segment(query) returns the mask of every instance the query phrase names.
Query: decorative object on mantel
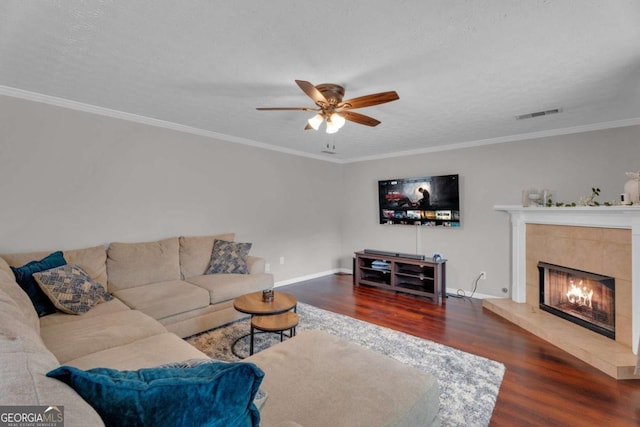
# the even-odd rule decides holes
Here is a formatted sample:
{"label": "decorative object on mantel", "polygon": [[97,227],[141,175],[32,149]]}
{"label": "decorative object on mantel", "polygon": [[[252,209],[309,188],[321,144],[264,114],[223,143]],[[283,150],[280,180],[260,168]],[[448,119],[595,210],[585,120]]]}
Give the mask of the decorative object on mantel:
{"label": "decorative object on mantel", "polygon": [[532,189],[522,191],[522,206],[525,207],[531,206],[535,207],[540,206],[551,206],[551,191],[547,189],[540,189],[542,190]]}
{"label": "decorative object on mantel", "polygon": [[[581,197],[578,202],[554,202],[551,197],[551,192],[548,190],[523,190],[522,195],[522,206],[526,207],[530,206],[535,207],[570,207],[583,206],[587,207],[610,206],[619,206],[640,204],[638,192],[640,191],[640,178],[635,178],[640,176],[640,172],[636,173],[627,173],[627,175],[634,178],[625,184],[625,193],[620,194],[620,200],[611,202],[599,202],[597,199],[601,191],[599,187],[591,187],[591,194]],[[626,188],[631,186],[631,182],[636,188]],[[633,193],[627,192],[628,189],[632,190]]]}
{"label": "decorative object on mantel", "polygon": [[535,189],[533,189],[528,192],[529,205],[534,206],[539,206],[541,201],[541,195],[539,191]]}
{"label": "decorative object on mantel", "polygon": [[[600,206],[600,204],[597,200],[597,198],[600,194],[601,190],[597,187],[592,187],[592,192],[590,195],[581,197],[579,201],[579,205],[584,206]],[[611,204],[607,202],[604,203],[605,206],[609,206]]]}
{"label": "decorative object on mantel", "polygon": [[621,197],[623,204],[630,204],[634,203],[636,204],[640,203],[640,170],[637,172],[626,172],[626,176],[630,178],[624,185],[624,192]]}

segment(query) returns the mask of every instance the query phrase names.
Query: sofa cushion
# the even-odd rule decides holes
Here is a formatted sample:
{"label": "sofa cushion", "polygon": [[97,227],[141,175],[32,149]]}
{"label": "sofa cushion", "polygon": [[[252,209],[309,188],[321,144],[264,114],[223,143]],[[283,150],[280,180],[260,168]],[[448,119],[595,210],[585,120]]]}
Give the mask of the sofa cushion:
{"label": "sofa cushion", "polygon": [[33,252],[16,253],[6,254],[2,254],[1,256],[9,265],[14,267],[23,265],[35,260],[38,260],[43,258],[50,254],[53,251],[35,251]]}
{"label": "sofa cushion", "polygon": [[[63,256],[68,264],[78,264],[93,279],[104,286],[107,287],[106,262],[106,249],[104,245],[87,248],[63,251]],[[46,251],[31,252],[8,254],[1,255],[10,266],[19,266],[27,263],[31,261],[41,259],[51,252]]]}
{"label": "sofa cushion", "polygon": [[[439,425],[439,387],[435,378],[427,373],[356,344],[321,331],[311,330],[302,332],[292,338],[253,355],[244,360],[254,363],[264,371],[265,375],[262,386],[270,396],[261,410],[263,425],[273,426],[292,419],[304,426],[391,426],[406,427]],[[320,411],[309,411],[309,402],[323,403]],[[285,401],[287,405],[273,404]]]}
{"label": "sofa cushion", "polygon": [[63,251],[64,256],[68,264],[76,264],[86,272],[91,278],[104,287],[107,288],[107,278],[106,261],[107,257],[106,248],[104,245],[97,246],[88,248]]}
{"label": "sofa cushion", "polygon": [[220,240],[215,240],[213,250],[211,256],[211,262],[205,274],[228,273],[248,274],[246,259],[251,248],[252,243],[239,243]]}
{"label": "sofa cushion", "polygon": [[189,282],[205,289],[209,292],[210,303],[214,304],[230,300],[245,294],[262,290],[273,287],[273,275],[264,273],[262,274],[218,274],[197,276],[186,279]]}
{"label": "sofa cushion", "polygon": [[[32,328],[39,334],[40,328],[40,320],[30,299],[24,291],[14,280],[10,279],[8,274],[3,271],[0,274],[0,295],[6,303],[14,305],[19,311],[28,326]],[[46,316],[41,319],[49,317],[50,316]]]}
{"label": "sofa cushion", "polygon": [[178,237],[153,242],[133,243],[111,243],[107,251],[107,262],[108,288],[110,292],[131,288],[157,282],[180,279],[179,246]]}
{"label": "sofa cushion", "polygon": [[34,327],[31,320],[24,316],[22,309],[16,301],[12,298],[11,294],[5,291],[3,286],[0,290],[0,337],[10,340],[21,339],[27,341],[33,342],[36,347],[43,347],[44,345],[40,336],[38,328]]}
{"label": "sofa cushion", "polygon": [[12,270],[11,269],[9,264],[4,258],[0,257],[0,275],[5,272],[8,276],[8,280],[15,280],[15,277]]}
{"label": "sofa cushion", "polygon": [[174,334],[169,332],[151,336],[124,345],[107,349],[67,361],[65,364],[82,369],[90,369],[100,367],[108,367],[121,370],[133,370],[153,367],[173,362],[195,358],[207,358],[206,355]]}
{"label": "sofa cushion", "polygon": [[264,258],[248,255],[246,259],[247,267],[249,274],[254,274],[265,273],[265,260]]}
{"label": "sofa cushion", "polygon": [[46,374],[72,386],[83,398],[93,406],[107,425],[146,426],[200,426],[239,427],[259,425],[260,415],[252,401],[263,378],[263,372],[252,363],[209,363],[187,368],[147,368],[134,371],[121,371],[105,368],[97,368],[85,371],[69,366],[62,366]]}
{"label": "sofa cushion", "polygon": [[111,313],[100,316],[87,317],[77,321],[54,324],[45,326],[41,324],[41,336],[46,346],[58,359],[62,363],[89,354],[109,348],[124,345],[146,337],[165,333],[166,329],[155,320],[139,311],[129,310]]}
{"label": "sofa cushion", "polygon": [[64,427],[104,426],[102,420],[92,407],[83,400],[73,389],[61,382],[46,376],[47,372],[59,366],[58,362],[52,353],[42,345],[34,348],[34,343],[21,338],[15,339],[0,336],[0,377],[2,381],[2,393],[0,393],[0,405],[30,406],[39,405],[46,407],[52,405],[64,406]]}
{"label": "sofa cushion", "polygon": [[63,405],[65,409],[65,426],[74,427],[91,425],[96,426],[103,425],[97,413],[78,395],[69,387],[59,382],[46,377],[46,373],[60,365],[55,357],[45,346],[37,329],[31,325],[33,319],[26,321],[21,308],[12,297],[15,290],[23,294],[18,300],[22,299],[22,304],[30,307],[37,322],[38,319],[28,298],[15,282],[5,282],[0,287],[0,381],[2,388],[0,395],[0,405],[48,405]]}
{"label": "sofa cushion", "polygon": [[171,280],[173,281],[160,282],[114,292],[115,296],[120,299],[131,308],[141,311],[155,319],[159,319],[188,311],[205,307],[209,304],[209,295],[207,291],[199,287],[181,280]]}
{"label": "sofa cushion", "polygon": [[95,306],[90,310],[82,315],[83,316],[72,315],[59,311],[53,314],[40,318],[40,325],[44,327],[56,324],[77,321],[83,321],[88,318],[92,317],[101,316],[106,314],[131,310],[129,307],[117,298],[112,298],[110,301],[104,302]]}
{"label": "sofa cushion", "polygon": [[235,237],[235,233],[228,233],[211,236],[198,236],[186,237],[182,236],[179,238],[180,254],[180,264],[182,279],[204,274],[210,265],[211,257],[215,240],[233,241]]}
{"label": "sofa cushion", "polygon": [[106,291],[104,287],[89,277],[87,273],[78,266],[74,264],[66,264],[66,265],[39,272],[33,274],[34,278],[42,290],[57,309],[69,314],[84,314],[97,304],[111,300],[112,298]]}
{"label": "sofa cushion", "polygon": [[46,295],[40,288],[33,277],[33,273],[44,271],[53,268],[67,264],[61,251],[57,251],[39,260],[30,262],[20,267],[11,267],[17,282],[27,294],[32,302],[35,309],[39,316],[50,314],[55,312],[56,308]]}

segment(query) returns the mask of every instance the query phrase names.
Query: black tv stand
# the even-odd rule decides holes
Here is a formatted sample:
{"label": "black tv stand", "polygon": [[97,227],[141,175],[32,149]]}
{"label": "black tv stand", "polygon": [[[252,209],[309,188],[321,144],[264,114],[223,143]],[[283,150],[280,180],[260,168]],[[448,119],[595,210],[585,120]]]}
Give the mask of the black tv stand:
{"label": "black tv stand", "polygon": [[442,259],[434,260],[421,255],[422,259],[416,259],[414,254],[411,258],[395,255],[404,255],[391,252],[368,250],[355,253],[355,285],[368,285],[390,290],[428,297],[440,305],[446,297],[446,260]]}

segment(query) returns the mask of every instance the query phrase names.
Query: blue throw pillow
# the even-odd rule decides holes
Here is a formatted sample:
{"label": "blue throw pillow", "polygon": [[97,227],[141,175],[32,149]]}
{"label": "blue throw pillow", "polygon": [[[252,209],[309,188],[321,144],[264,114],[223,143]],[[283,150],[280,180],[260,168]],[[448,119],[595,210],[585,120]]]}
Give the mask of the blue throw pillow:
{"label": "blue throw pillow", "polygon": [[[200,359],[194,358],[176,362],[170,363],[158,366],[158,368],[176,368],[189,369],[202,364],[209,363],[233,363],[217,359]],[[268,396],[267,392],[260,387],[254,398],[253,402],[259,411],[263,406]]]}
{"label": "blue throw pillow", "polygon": [[259,426],[260,414],[252,401],[265,375],[255,364],[240,362],[236,363],[208,363],[188,368],[148,368],[135,371],[121,371],[105,368],[96,368],[85,371],[69,366],[62,366],[47,373],[48,377],[55,378],[69,385],[97,411],[106,425],[147,426],[179,426],[240,427]]}
{"label": "blue throw pillow", "polygon": [[66,262],[61,251],[57,251],[38,261],[32,261],[20,267],[11,267],[17,282],[30,298],[39,317],[57,312],[53,304],[41,289],[33,277],[33,273],[35,273],[66,265]]}

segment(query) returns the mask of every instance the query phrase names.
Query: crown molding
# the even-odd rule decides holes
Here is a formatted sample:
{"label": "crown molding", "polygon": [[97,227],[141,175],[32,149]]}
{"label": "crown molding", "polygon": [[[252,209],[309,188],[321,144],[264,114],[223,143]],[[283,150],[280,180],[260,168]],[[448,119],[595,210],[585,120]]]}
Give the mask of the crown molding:
{"label": "crown molding", "polygon": [[74,110],[128,121],[147,125],[205,137],[221,141],[241,144],[272,151],[303,157],[337,163],[343,162],[335,159],[328,159],[322,156],[268,144],[249,139],[206,130],[148,117],[70,100],[0,85],[0,95],[12,97]]}
{"label": "crown molding", "polygon": [[380,155],[368,156],[344,161],[344,163],[350,163],[399,157],[412,156],[419,154],[424,154],[490,145],[497,144],[564,135],[631,126],[640,125],[640,117],[591,124],[564,128],[553,129],[535,132],[498,137],[436,146],[427,148]]}
{"label": "crown molding", "polygon": [[89,113],[124,120],[201,136],[221,141],[241,144],[272,151],[339,164],[344,164],[418,155],[512,142],[593,131],[640,125],[640,117],[599,123],[520,134],[441,145],[413,150],[347,159],[337,159],[272,145],[253,140],[192,127],[149,117],[134,114],[29,91],[0,85],[0,95],[8,96]]}

